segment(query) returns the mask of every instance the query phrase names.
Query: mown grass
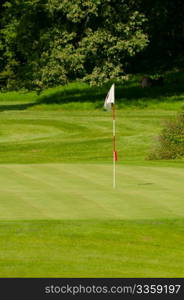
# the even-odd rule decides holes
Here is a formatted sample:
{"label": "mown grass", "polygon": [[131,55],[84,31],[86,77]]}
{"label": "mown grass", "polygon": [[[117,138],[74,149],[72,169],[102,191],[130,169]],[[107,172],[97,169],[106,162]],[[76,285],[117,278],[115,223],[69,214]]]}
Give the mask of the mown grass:
{"label": "mown grass", "polygon": [[183,185],[184,177],[183,170],[177,167],[151,166],[117,165],[116,172],[117,172],[116,189],[112,189],[112,166],[105,164],[75,164],[60,164],[56,163],[52,164],[7,164],[1,165],[0,182],[1,195],[0,212],[0,220],[49,219],[75,220],[86,219],[117,219],[121,220],[154,219],[164,218],[165,219],[182,218],[184,205],[183,202]]}
{"label": "mown grass", "polygon": [[91,88],[83,83],[73,83],[64,87],[58,87],[45,91],[39,96],[34,93],[16,92],[0,93],[0,161],[1,165],[0,182],[0,238],[1,242],[0,259],[0,277],[88,277],[183,277],[183,261],[184,246],[183,242],[184,208],[182,199],[183,191],[183,160],[165,161],[146,161],[147,155],[154,144],[164,121],[177,114],[184,104],[183,73],[173,72],[165,75],[165,87],[141,89],[139,85],[140,75],[132,77],[127,82],[116,85],[117,114],[117,146],[118,152],[117,175],[117,190],[112,189],[111,165],[112,159],[112,132],[111,113],[103,111],[103,102],[109,86]]}
{"label": "mown grass", "polygon": [[184,255],[184,244],[183,240],[184,228],[184,220],[178,220],[168,221],[163,219],[155,221],[113,221],[115,220],[103,221],[96,220],[90,221],[63,221],[59,220],[55,221],[44,220],[40,221],[1,221],[0,226],[1,249],[0,254],[0,274],[4,277],[15,277],[19,276],[26,277],[127,277],[184,277],[184,271],[183,265]]}
{"label": "mown grass", "polygon": [[[0,163],[30,163],[63,162],[112,162],[112,127],[111,114],[102,110],[78,111],[64,111],[60,110],[52,111],[27,110],[25,111],[13,111],[1,113],[0,152]],[[165,119],[170,117],[176,113],[173,111],[146,111],[138,110],[128,111],[118,110],[117,115],[117,124],[116,128],[117,136],[117,148],[119,155],[119,162],[140,161],[144,162],[147,155],[150,149],[155,142],[155,139],[159,132]]]}

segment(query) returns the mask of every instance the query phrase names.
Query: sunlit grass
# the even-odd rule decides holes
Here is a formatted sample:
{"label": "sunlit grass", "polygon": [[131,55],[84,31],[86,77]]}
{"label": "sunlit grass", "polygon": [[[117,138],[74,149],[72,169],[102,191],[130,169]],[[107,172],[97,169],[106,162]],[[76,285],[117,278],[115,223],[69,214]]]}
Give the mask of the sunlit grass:
{"label": "sunlit grass", "polygon": [[116,100],[117,106],[116,121],[118,158],[117,167],[117,190],[112,190],[112,123],[111,113],[103,110],[104,99],[110,85],[102,87],[91,87],[83,83],[71,83],[67,86],[49,89],[38,95],[34,92],[26,93],[22,91],[16,92],[0,93],[0,161],[1,165],[0,182],[0,239],[1,243],[0,260],[0,277],[7,277],[183,277],[183,255],[184,251],[183,234],[183,160],[165,161],[147,161],[147,155],[153,146],[165,120],[173,117],[184,106],[184,90],[180,75],[178,83],[173,83],[173,73],[167,73],[165,87],[142,89],[138,86],[141,75],[130,77],[129,81],[116,84]]}

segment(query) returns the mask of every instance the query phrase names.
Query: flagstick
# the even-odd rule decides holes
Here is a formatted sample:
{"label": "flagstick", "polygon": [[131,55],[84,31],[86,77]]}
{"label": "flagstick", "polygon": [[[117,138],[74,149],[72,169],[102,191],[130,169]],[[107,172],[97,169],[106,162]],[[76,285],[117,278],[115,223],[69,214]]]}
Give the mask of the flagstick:
{"label": "flagstick", "polygon": [[116,130],[115,125],[115,104],[111,104],[112,106],[112,113],[113,129],[113,187],[115,190],[116,184],[116,162],[115,164],[116,160],[116,141],[115,139],[116,135],[115,132],[116,134],[115,130],[116,132],[115,128]]}
{"label": "flagstick", "polygon": [[115,190],[116,184],[116,163],[115,163],[117,159],[116,145],[115,136],[116,138],[115,129],[115,84],[112,84],[112,85],[105,99],[104,107],[106,110],[110,110],[111,107],[112,112],[113,130],[113,187]]}

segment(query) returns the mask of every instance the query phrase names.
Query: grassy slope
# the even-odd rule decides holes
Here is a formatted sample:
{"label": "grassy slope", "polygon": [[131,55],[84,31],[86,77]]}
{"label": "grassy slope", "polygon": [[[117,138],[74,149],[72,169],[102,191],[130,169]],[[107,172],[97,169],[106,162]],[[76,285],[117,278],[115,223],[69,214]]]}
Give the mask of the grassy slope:
{"label": "grassy slope", "polygon": [[[11,111],[7,113],[7,111],[1,113],[0,154],[0,163],[23,163],[72,162],[82,161],[89,162],[106,162],[111,161],[111,151],[112,145],[111,141],[112,129],[111,114],[107,112],[90,110],[91,111],[76,111],[39,111],[37,106],[37,111],[28,110],[20,112]],[[164,119],[171,116],[176,112],[170,111],[166,112],[162,111],[147,111],[138,109],[134,111],[117,110],[117,146],[119,154],[119,162],[130,161],[144,161],[145,157],[147,153],[154,142],[154,138],[159,131]]]}
{"label": "grassy slope", "polygon": [[[0,94],[0,161],[1,165],[0,182],[0,238],[1,242],[0,261],[0,276],[36,276],[81,276],[138,276],[183,277],[183,231],[184,219],[183,213],[184,205],[182,200],[183,188],[183,161],[155,162],[145,161],[145,157],[152,146],[164,120],[174,115],[183,105],[184,93],[182,85],[182,74],[168,74],[166,85],[163,89],[158,88],[141,90],[137,85],[135,77],[123,87],[117,86],[118,109],[117,114],[117,128],[119,160],[117,169],[118,175],[118,186],[116,192],[111,189],[111,119],[110,114],[102,111],[103,100],[108,87],[101,89],[90,89],[84,84],[72,84],[67,87],[48,90],[38,97],[34,94],[12,93]],[[171,86],[172,76],[178,77],[179,82]]]}

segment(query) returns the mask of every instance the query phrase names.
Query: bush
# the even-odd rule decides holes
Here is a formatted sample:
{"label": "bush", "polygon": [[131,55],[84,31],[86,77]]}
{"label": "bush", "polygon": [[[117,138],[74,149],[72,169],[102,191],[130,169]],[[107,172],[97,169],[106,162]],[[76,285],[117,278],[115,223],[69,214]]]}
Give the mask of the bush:
{"label": "bush", "polygon": [[168,121],[166,122],[164,127],[161,132],[160,136],[158,137],[156,146],[151,152],[148,157],[148,159],[173,159],[180,158],[184,157],[184,112],[182,112],[173,120]]}

